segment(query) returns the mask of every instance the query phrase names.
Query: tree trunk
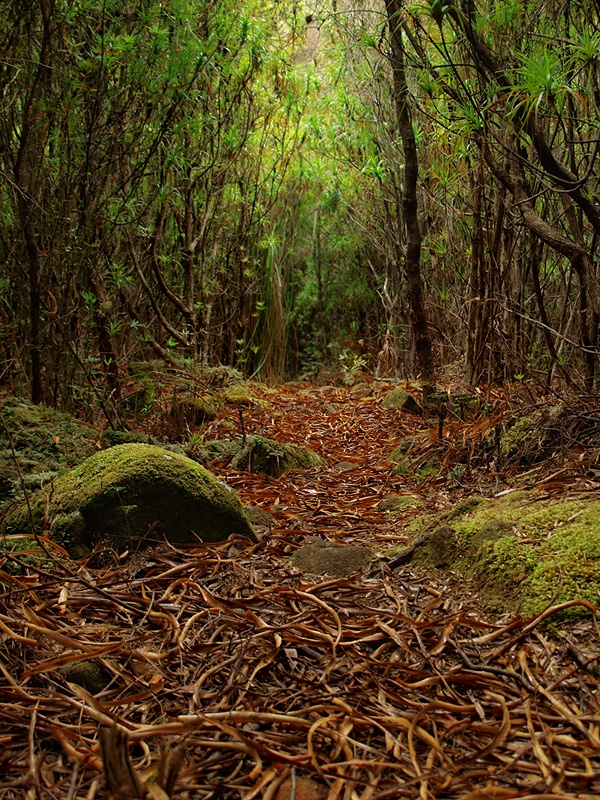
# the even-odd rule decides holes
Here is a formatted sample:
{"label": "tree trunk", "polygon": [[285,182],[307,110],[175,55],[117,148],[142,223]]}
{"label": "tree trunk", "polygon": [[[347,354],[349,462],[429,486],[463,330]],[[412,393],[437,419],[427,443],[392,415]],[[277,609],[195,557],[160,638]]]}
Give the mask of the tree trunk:
{"label": "tree trunk", "polygon": [[432,348],[424,302],[421,269],[421,234],[418,217],[417,183],[418,179],[418,157],[407,84],[406,79],[404,50],[401,27],[402,19],[402,0],[386,0],[386,8],[391,40],[391,62],[393,77],[393,92],[395,103],[398,128],[402,142],[404,159],[404,178],[402,190],[402,203],[403,219],[406,235],[406,248],[404,261],[416,354],[421,376],[424,398],[425,402],[435,390],[435,381]]}

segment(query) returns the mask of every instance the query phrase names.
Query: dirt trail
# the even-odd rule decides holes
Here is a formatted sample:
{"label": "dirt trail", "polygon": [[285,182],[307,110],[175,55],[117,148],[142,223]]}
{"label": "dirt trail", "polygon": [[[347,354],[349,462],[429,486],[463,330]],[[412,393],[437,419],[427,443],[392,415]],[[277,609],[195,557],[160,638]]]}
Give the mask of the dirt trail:
{"label": "dirt trail", "polygon": [[[596,632],[594,615],[590,612],[561,639],[539,631],[542,619],[485,621],[474,597],[410,568],[337,578],[300,574],[290,566],[289,556],[311,536],[384,547],[404,543],[401,523],[375,510],[383,495],[417,489],[413,478],[395,477],[385,459],[399,439],[423,422],[381,409],[377,398],[354,396],[347,391],[286,387],[276,395],[265,395],[271,405],[244,410],[245,430],[308,445],[327,458],[329,467],[275,478],[220,471],[246,500],[274,512],[277,526],[256,545],[240,537],[222,544],[179,550],[165,547],[121,557],[102,567],[70,563],[18,577],[2,574],[5,588],[0,598],[0,796],[79,800],[105,797],[105,773],[116,797],[142,797],[151,771],[180,745],[186,752],[180,764],[173,759],[168,793],[154,797],[261,800],[380,800],[396,798],[479,800],[486,798],[591,798],[600,795],[600,714],[596,658],[585,649]],[[90,659],[103,669],[104,684],[83,689],[64,669]],[[428,504],[447,504],[440,485],[425,484]],[[107,737],[101,754],[99,732],[116,724],[120,734]]]}
{"label": "dirt trail", "polygon": [[[393,475],[393,463],[387,459],[400,439],[425,426],[425,422],[417,417],[381,408],[380,395],[361,395],[343,387],[301,388],[286,385],[274,395],[267,397],[268,407],[255,406],[243,412],[247,432],[304,445],[313,449],[327,461],[327,467],[285,475],[279,478],[247,475],[224,470],[220,473],[249,503],[259,503],[274,513],[279,527],[289,533],[332,539],[353,544],[359,542],[383,547],[399,545],[406,540],[397,521],[391,521],[376,508],[384,497],[398,493],[420,493],[433,505],[444,505],[450,502],[424,484],[419,488],[414,478]],[[236,412],[229,412],[239,428]]]}

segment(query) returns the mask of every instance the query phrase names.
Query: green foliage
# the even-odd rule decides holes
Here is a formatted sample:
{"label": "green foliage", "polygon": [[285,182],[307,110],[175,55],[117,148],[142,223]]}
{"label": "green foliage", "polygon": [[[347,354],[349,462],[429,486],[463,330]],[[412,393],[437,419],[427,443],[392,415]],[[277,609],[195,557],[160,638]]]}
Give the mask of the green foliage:
{"label": "green foliage", "polygon": [[515,79],[512,89],[514,100],[513,114],[522,113],[527,117],[532,113],[538,116],[544,109],[544,105],[551,106],[557,109],[563,106],[566,96],[577,97],[576,93],[571,86],[570,78],[568,71],[564,71],[558,54],[545,47],[532,55],[524,54],[518,54],[520,65],[515,71]]}
{"label": "green foliage", "polygon": [[[0,375],[15,377],[39,351],[47,400],[73,405],[98,395],[118,398],[126,360],[159,354],[164,358],[229,364],[272,378],[331,362],[351,378],[354,358],[387,371],[413,369],[406,277],[402,196],[404,165],[396,125],[387,28],[379,6],[343,10],[306,29],[303,11],[294,2],[152,0],[56,0],[44,21],[41,5],[16,0],[0,8],[0,175]],[[509,176],[518,164],[532,213],[591,255],[596,235],[585,211],[567,208],[579,191],[591,210],[597,206],[596,153],[600,43],[594,10],[587,2],[565,9],[514,0],[479,4],[468,20],[451,0],[429,0],[408,5],[403,22],[408,86],[419,153],[423,286],[441,363],[480,347],[480,376],[492,374],[482,360],[494,358],[489,342],[506,349],[506,375],[531,374],[532,359],[550,370],[572,364],[582,354],[559,338],[576,338],[579,280],[568,258],[524,233],[522,210],[485,159],[492,160]],[[551,155],[579,178],[562,191],[537,155],[533,123],[545,136]],[[538,325],[532,266],[539,271],[546,323]],[[557,331],[557,354],[549,357],[543,330]],[[489,64],[476,63],[476,37],[489,52]],[[38,313],[38,340],[29,350]],[[494,302],[506,305],[501,322]]]}

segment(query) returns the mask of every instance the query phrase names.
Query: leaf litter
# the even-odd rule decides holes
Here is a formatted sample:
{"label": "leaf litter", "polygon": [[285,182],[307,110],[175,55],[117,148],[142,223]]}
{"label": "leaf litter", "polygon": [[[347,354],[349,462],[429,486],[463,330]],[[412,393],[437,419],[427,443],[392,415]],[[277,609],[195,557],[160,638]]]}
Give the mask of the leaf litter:
{"label": "leaf litter", "polygon": [[[405,543],[401,516],[391,520],[375,509],[382,497],[391,493],[422,494],[429,508],[451,502],[441,485],[393,474],[385,458],[400,438],[425,424],[399,412],[382,410],[374,395],[351,401],[347,390],[320,391],[286,387],[270,404],[245,411],[245,426],[253,432],[311,446],[328,460],[329,467],[272,478],[214,467],[247,501],[271,511],[277,522],[257,545],[237,536],[223,543],[175,549],[161,542],[147,550],[98,562],[58,560],[50,570],[28,566],[14,575],[15,555],[4,554],[0,603],[0,798],[200,798],[372,800],[387,798],[554,798],[592,798],[600,794],[600,711],[598,702],[597,615],[591,604],[576,600],[586,615],[553,635],[546,627],[566,606],[551,607],[534,619],[486,619],[474,594],[447,576],[419,573],[408,564],[392,571],[384,564],[341,579],[300,573],[290,565],[290,556],[314,537],[376,548]],[[73,665],[96,664],[103,678],[101,687],[71,681]],[[334,469],[340,461],[356,468]]]}

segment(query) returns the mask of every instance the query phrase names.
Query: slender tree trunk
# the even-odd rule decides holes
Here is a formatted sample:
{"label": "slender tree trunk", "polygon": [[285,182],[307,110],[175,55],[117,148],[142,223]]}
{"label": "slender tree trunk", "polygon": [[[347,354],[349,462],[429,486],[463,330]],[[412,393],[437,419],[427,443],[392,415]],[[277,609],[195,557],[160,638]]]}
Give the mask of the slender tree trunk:
{"label": "slender tree trunk", "polygon": [[393,87],[398,128],[402,140],[404,160],[404,178],[402,190],[402,207],[406,237],[406,248],[404,261],[416,354],[422,381],[425,402],[435,389],[434,367],[431,341],[425,309],[421,271],[421,231],[419,226],[417,189],[418,175],[418,157],[405,70],[404,48],[401,28],[403,7],[402,0],[386,0],[386,8],[391,40]]}
{"label": "slender tree trunk", "polygon": [[482,279],[483,241],[482,207],[483,181],[483,174],[481,161],[478,166],[476,175],[472,176],[470,186],[473,198],[473,214],[471,238],[470,276],[469,285],[469,308],[466,361],[469,374],[469,382],[474,385],[479,383],[482,373],[484,327],[483,322],[485,315],[485,290]]}
{"label": "slender tree trunk", "polygon": [[40,278],[41,268],[38,243],[39,230],[39,208],[43,208],[39,178],[41,158],[45,145],[47,112],[40,100],[50,79],[51,43],[53,32],[51,25],[52,6],[38,0],[42,19],[42,34],[37,66],[32,83],[23,101],[18,149],[13,169],[18,201],[19,222],[28,262],[30,337],[29,347],[31,366],[31,398],[34,403],[41,404],[44,400],[44,388],[42,379],[41,304],[42,291]]}

